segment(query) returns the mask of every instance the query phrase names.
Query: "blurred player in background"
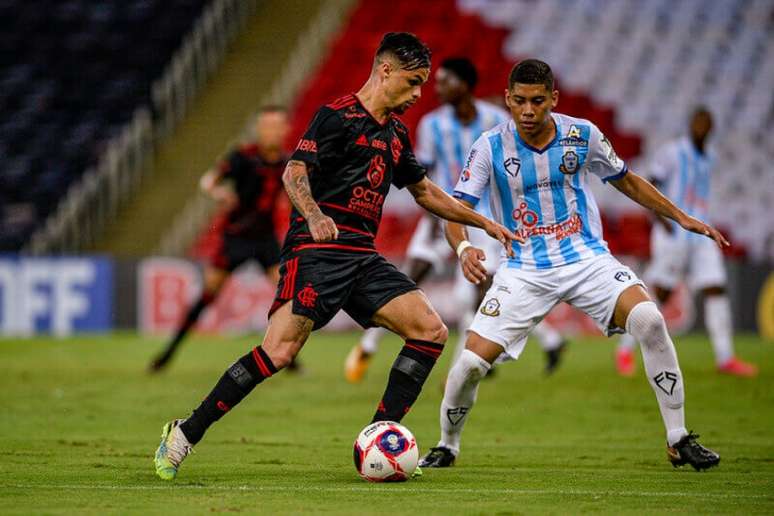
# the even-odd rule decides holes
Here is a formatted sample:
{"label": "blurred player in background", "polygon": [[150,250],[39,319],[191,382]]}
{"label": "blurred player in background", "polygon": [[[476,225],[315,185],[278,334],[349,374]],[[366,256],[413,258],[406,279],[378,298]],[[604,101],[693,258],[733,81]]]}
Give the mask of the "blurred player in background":
{"label": "blurred player in background", "polygon": [[[419,123],[415,150],[417,159],[429,170],[432,180],[451,194],[463,168],[468,151],[481,133],[508,119],[510,115],[498,106],[474,97],[473,92],[478,81],[477,69],[469,59],[462,57],[451,57],[442,61],[435,75],[435,91],[441,106],[423,116]],[[446,241],[442,220],[426,212],[419,222],[407,250],[407,262],[403,271],[419,285],[425,280],[433,268],[441,272],[453,254]],[[470,240],[486,253],[485,265],[490,278],[475,286],[468,282],[457,267],[455,281],[455,297],[461,315],[458,328],[460,336],[452,364],[464,347],[465,333],[498,265],[502,246],[478,228],[470,228]],[[353,383],[360,382],[367,371],[370,360],[387,330],[377,327],[365,331],[360,341],[350,352],[345,363],[345,378]],[[546,370],[550,374],[558,365],[565,343],[561,336],[546,323],[540,323],[534,331],[547,355]],[[488,198],[477,206],[478,212],[491,219]]]}
{"label": "blurred player in background", "polygon": [[205,308],[213,302],[234,270],[247,261],[258,261],[271,283],[276,285],[279,277],[278,268],[280,257],[280,248],[276,238],[273,217],[282,192],[281,176],[287,161],[287,154],[284,147],[290,128],[287,111],[281,106],[266,106],[259,111],[254,128],[255,141],[235,148],[216,168],[210,170],[201,178],[200,185],[202,191],[217,201],[226,212],[226,223],[220,238],[219,246],[210,258],[204,270],[204,284],[201,296],[189,309],[175,334],[164,349],[150,364],[150,371],[159,371],[166,367],[189,331],[193,327]]}
{"label": "blurred player in background", "polygon": [[[514,246],[514,255],[501,265],[468,333],[467,346],[449,374],[440,412],[441,440],[420,462],[422,466],[449,467],[459,452],[462,429],[476,398],[479,382],[501,354],[516,360],[523,350],[528,332],[558,303],[564,301],[588,314],[606,335],[627,331],[640,342],[648,377],[658,402],[666,430],[668,458],[676,466],[689,463],[698,470],[716,466],[720,456],[698,444],[697,437],[685,428],[683,379],[673,345],[663,317],[632,270],[620,263],[610,253],[603,238],[598,208],[588,184],[592,175],[613,186],[639,204],[679,223],[684,229],[715,240],[718,245],[729,245],[715,229],[682,211],[645,180],[630,171],[598,128],[589,121],[551,112],[559,100],[550,67],[542,61],[530,59],[517,64],[510,73],[506,101],[513,119],[483,134],[473,146],[467,166],[453,194],[468,206],[476,206],[488,190],[494,217],[527,240],[524,244]],[[466,278],[474,282],[483,280],[487,272],[480,262],[481,250],[469,244],[464,226],[449,223],[446,231],[452,246],[457,249]]]}
{"label": "blurred player in background", "polygon": [[285,367],[299,353],[312,331],[323,327],[342,309],[365,328],[374,325],[387,327],[406,341],[392,366],[384,392],[371,421],[401,421],[413,405],[444,346],[449,333],[436,311],[414,282],[398,270],[376,251],[375,244],[385,198],[391,186],[406,187],[419,205],[441,217],[484,229],[510,250],[512,240],[521,240],[517,235],[459,203],[426,177],[426,169],[415,160],[407,128],[397,117],[415,104],[430,73],[430,50],[412,33],[387,33],[378,47],[368,80],[356,94],[350,94],[320,108],[286,166],[282,181],[293,205],[290,228],[282,249],[281,276],[263,342],[235,361],[223,374],[211,391],[187,419],[170,421],[163,427],[162,439],[155,456],[156,473],[167,481],[175,478],[180,464],[202,438],[209,427],[243,400],[255,387]]}
{"label": "blurred player in background", "polygon": [[[685,231],[675,222],[657,214],[657,221],[651,232],[651,263],[645,273],[645,279],[650,284],[659,303],[666,303],[680,281],[686,279],[691,289],[699,290],[704,300],[704,320],[714,352],[717,369],[720,373],[746,377],[757,376],[758,368],[735,357],[732,338],[733,328],[730,304],[726,291],[727,277],[722,254],[716,245],[700,235]],[[705,221],[709,216],[710,185],[714,156],[707,143],[713,124],[712,115],[708,109],[699,106],[692,114],[689,123],[689,135],[668,143],[657,150],[651,170],[651,182],[687,213]],[[634,354],[635,339],[626,333],[621,339],[616,354],[616,366],[619,373],[625,376],[633,376],[635,363]]]}

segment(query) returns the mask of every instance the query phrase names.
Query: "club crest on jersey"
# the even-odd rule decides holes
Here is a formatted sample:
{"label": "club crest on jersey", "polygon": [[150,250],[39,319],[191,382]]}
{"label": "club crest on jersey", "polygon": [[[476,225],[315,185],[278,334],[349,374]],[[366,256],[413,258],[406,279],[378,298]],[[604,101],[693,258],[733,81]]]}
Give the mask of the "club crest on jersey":
{"label": "club crest on jersey", "polygon": [[625,271],[620,271],[615,274],[615,279],[620,282],[623,282],[628,281],[631,279],[631,275],[629,272]]}
{"label": "club crest on jersey", "polygon": [[562,173],[569,175],[575,174],[579,168],[579,160],[578,156],[576,152],[572,150],[567,150],[563,155],[562,159],[562,163],[559,168]]}
{"label": "club crest on jersey", "polygon": [[447,409],[447,417],[449,421],[452,425],[457,425],[465,416],[469,411],[469,407],[457,407],[455,408]]}
{"label": "club crest on jersey", "polygon": [[299,291],[297,297],[302,306],[309,308],[314,308],[318,294],[311,285],[311,283],[307,283],[307,285],[303,289]]}
{"label": "club crest on jersey", "polygon": [[460,179],[462,182],[466,182],[470,180],[471,174],[470,169],[466,168],[461,172]]}
{"label": "club crest on jersey", "polygon": [[520,159],[512,157],[504,161],[503,165],[506,171],[510,176],[515,178],[518,174],[520,170]]}
{"label": "club crest on jersey", "polygon": [[496,317],[500,315],[500,301],[496,298],[491,298],[485,302],[480,309],[480,313],[487,316]]}
{"label": "club crest on jersey", "polygon": [[385,167],[384,158],[379,154],[375,154],[371,160],[367,174],[367,178],[372,188],[375,189],[381,185],[384,179]]}

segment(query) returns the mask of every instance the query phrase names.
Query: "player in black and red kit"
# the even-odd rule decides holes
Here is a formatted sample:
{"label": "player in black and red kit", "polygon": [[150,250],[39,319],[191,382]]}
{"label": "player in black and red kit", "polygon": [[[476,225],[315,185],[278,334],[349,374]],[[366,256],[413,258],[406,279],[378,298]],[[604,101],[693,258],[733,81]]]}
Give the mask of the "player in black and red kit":
{"label": "player in black and red kit", "polygon": [[374,242],[385,198],[391,185],[407,187],[419,205],[442,218],[482,228],[510,249],[511,242],[518,239],[512,232],[463,206],[425,177],[425,169],[416,162],[406,127],[395,117],[417,102],[430,70],[430,50],[411,33],[388,33],[380,43],[368,81],[356,94],[348,95],[320,109],[299,144],[282,177],[293,206],[291,226],[282,250],[281,277],[263,343],[236,361],[222,376],[214,388],[188,419],[166,423],[155,459],[157,474],[164,479],[173,479],[181,462],[204,435],[206,429],[248,395],[255,386],[289,364],[302,347],[312,330],[322,327],[342,308],[363,326],[381,325],[400,335],[406,341],[392,367],[384,394],[372,419],[400,421],[413,405],[447,338],[447,330],[437,313],[413,282],[375,251]]}
{"label": "player in black and red kit", "polygon": [[259,111],[255,125],[255,141],[236,148],[214,168],[207,172],[200,181],[201,190],[217,201],[226,212],[224,225],[219,234],[218,245],[210,256],[204,270],[204,287],[201,296],[189,309],[173,337],[164,349],[150,364],[150,371],[155,372],[164,368],[207,306],[213,302],[233,271],[245,262],[254,260],[259,263],[272,283],[276,285],[279,277],[280,248],[276,237],[273,216],[282,192],[282,174],[288,159],[284,146],[290,127],[286,110],[279,106],[266,106]]}

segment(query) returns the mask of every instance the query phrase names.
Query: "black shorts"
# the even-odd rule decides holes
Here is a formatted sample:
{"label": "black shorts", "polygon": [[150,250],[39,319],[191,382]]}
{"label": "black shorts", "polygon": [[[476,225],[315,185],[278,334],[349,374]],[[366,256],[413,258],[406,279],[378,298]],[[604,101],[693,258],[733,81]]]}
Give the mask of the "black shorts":
{"label": "black shorts", "polygon": [[419,288],[414,282],[378,253],[351,252],[314,249],[309,249],[284,256],[280,267],[280,279],[275,299],[269,312],[270,318],[274,311],[287,302],[292,301],[292,313],[310,318],[314,323],[314,330],[323,327],[342,309],[364,328],[372,326],[372,317],[380,308],[394,298]]}
{"label": "black shorts", "polygon": [[274,235],[268,235],[257,238],[247,238],[239,236],[224,234],[220,246],[210,261],[213,266],[230,272],[249,260],[255,260],[266,270],[280,262],[280,247]]}

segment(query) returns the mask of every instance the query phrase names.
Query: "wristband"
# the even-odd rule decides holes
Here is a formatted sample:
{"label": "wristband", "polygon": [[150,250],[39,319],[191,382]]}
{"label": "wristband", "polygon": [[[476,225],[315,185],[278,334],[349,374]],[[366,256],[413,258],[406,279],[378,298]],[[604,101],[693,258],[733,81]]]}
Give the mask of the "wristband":
{"label": "wristband", "polygon": [[462,252],[469,247],[472,247],[472,245],[468,240],[464,240],[457,246],[456,253],[459,259],[459,257],[461,257]]}

